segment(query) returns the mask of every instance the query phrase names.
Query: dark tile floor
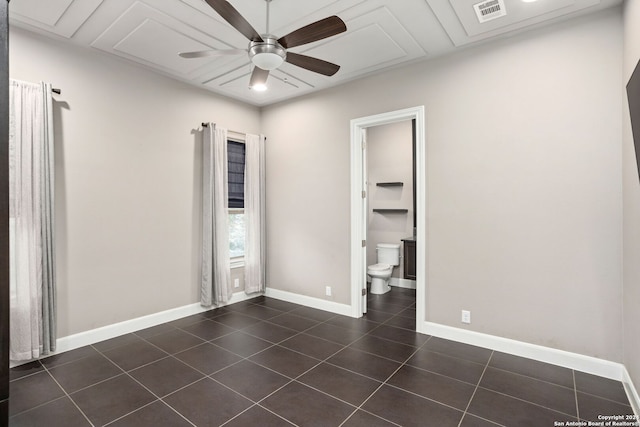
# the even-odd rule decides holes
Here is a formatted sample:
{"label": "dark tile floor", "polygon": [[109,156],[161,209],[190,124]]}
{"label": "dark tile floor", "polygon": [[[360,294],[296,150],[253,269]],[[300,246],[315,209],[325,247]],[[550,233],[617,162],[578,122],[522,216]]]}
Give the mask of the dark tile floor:
{"label": "dark tile floor", "polygon": [[621,383],[570,370],[484,349],[415,333],[415,292],[396,288],[386,295],[369,297],[369,312],[363,319],[354,319],[263,297],[203,313],[61,354],[12,369],[11,374],[10,426],[155,426],[395,426],[553,426],[555,421],[590,420],[602,415],[632,414]]}

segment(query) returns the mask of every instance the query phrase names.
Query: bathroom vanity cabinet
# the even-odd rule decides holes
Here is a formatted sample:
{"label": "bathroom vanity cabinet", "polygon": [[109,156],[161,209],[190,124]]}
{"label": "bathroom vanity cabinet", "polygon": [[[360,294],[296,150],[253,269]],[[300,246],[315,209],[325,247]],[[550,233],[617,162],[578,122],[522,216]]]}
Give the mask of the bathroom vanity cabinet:
{"label": "bathroom vanity cabinet", "polygon": [[407,279],[416,280],[416,242],[415,238],[407,238],[402,240],[404,249],[403,253],[404,267],[404,278]]}

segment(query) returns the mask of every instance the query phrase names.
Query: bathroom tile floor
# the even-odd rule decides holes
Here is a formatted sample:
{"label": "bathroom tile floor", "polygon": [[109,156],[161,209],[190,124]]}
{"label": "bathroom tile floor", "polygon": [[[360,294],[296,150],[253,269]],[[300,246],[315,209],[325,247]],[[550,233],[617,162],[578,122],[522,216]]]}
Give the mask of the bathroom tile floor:
{"label": "bathroom tile floor", "polygon": [[10,426],[136,426],[367,426],[478,426],[554,426],[555,421],[597,420],[598,416],[633,414],[621,383],[567,369],[477,347],[415,333],[415,291],[393,288],[389,294],[369,297],[369,313],[362,319],[353,319],[273,299],[260,297],[119,337],[17,367],[11,370]]}

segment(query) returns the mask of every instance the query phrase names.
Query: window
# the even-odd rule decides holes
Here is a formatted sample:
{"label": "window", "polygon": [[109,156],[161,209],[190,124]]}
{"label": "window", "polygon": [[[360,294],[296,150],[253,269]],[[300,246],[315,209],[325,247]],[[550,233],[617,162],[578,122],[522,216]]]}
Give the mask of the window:
{"label": "window", "polygon": [[228,168],[228,193],[229,215],[229,249],[232,267],[238,267],[243,265],[245,241],[244,206],[244,180],[245,158],[245,143],[229,140],[227,142]]}
{"label": "window", "polygon": [[232,259],[242,257],[244,256],[245,234],[244,213],[242,209],[229,209],[229,246],[230,256]]}

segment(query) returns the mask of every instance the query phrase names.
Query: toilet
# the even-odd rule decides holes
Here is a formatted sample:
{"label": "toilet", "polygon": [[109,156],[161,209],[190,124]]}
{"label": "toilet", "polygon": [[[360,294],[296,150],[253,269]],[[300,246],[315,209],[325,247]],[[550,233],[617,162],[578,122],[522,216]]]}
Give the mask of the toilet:
{"label": "toilet", "polygon": [[394,267],[399,265],[400,257],[400,244],[381,243],[376,245],[376,264],[368,266],[367,271],[367,275],[371,277],[371,285],[370,294],[383,294],[390,291],[389,283]]}

